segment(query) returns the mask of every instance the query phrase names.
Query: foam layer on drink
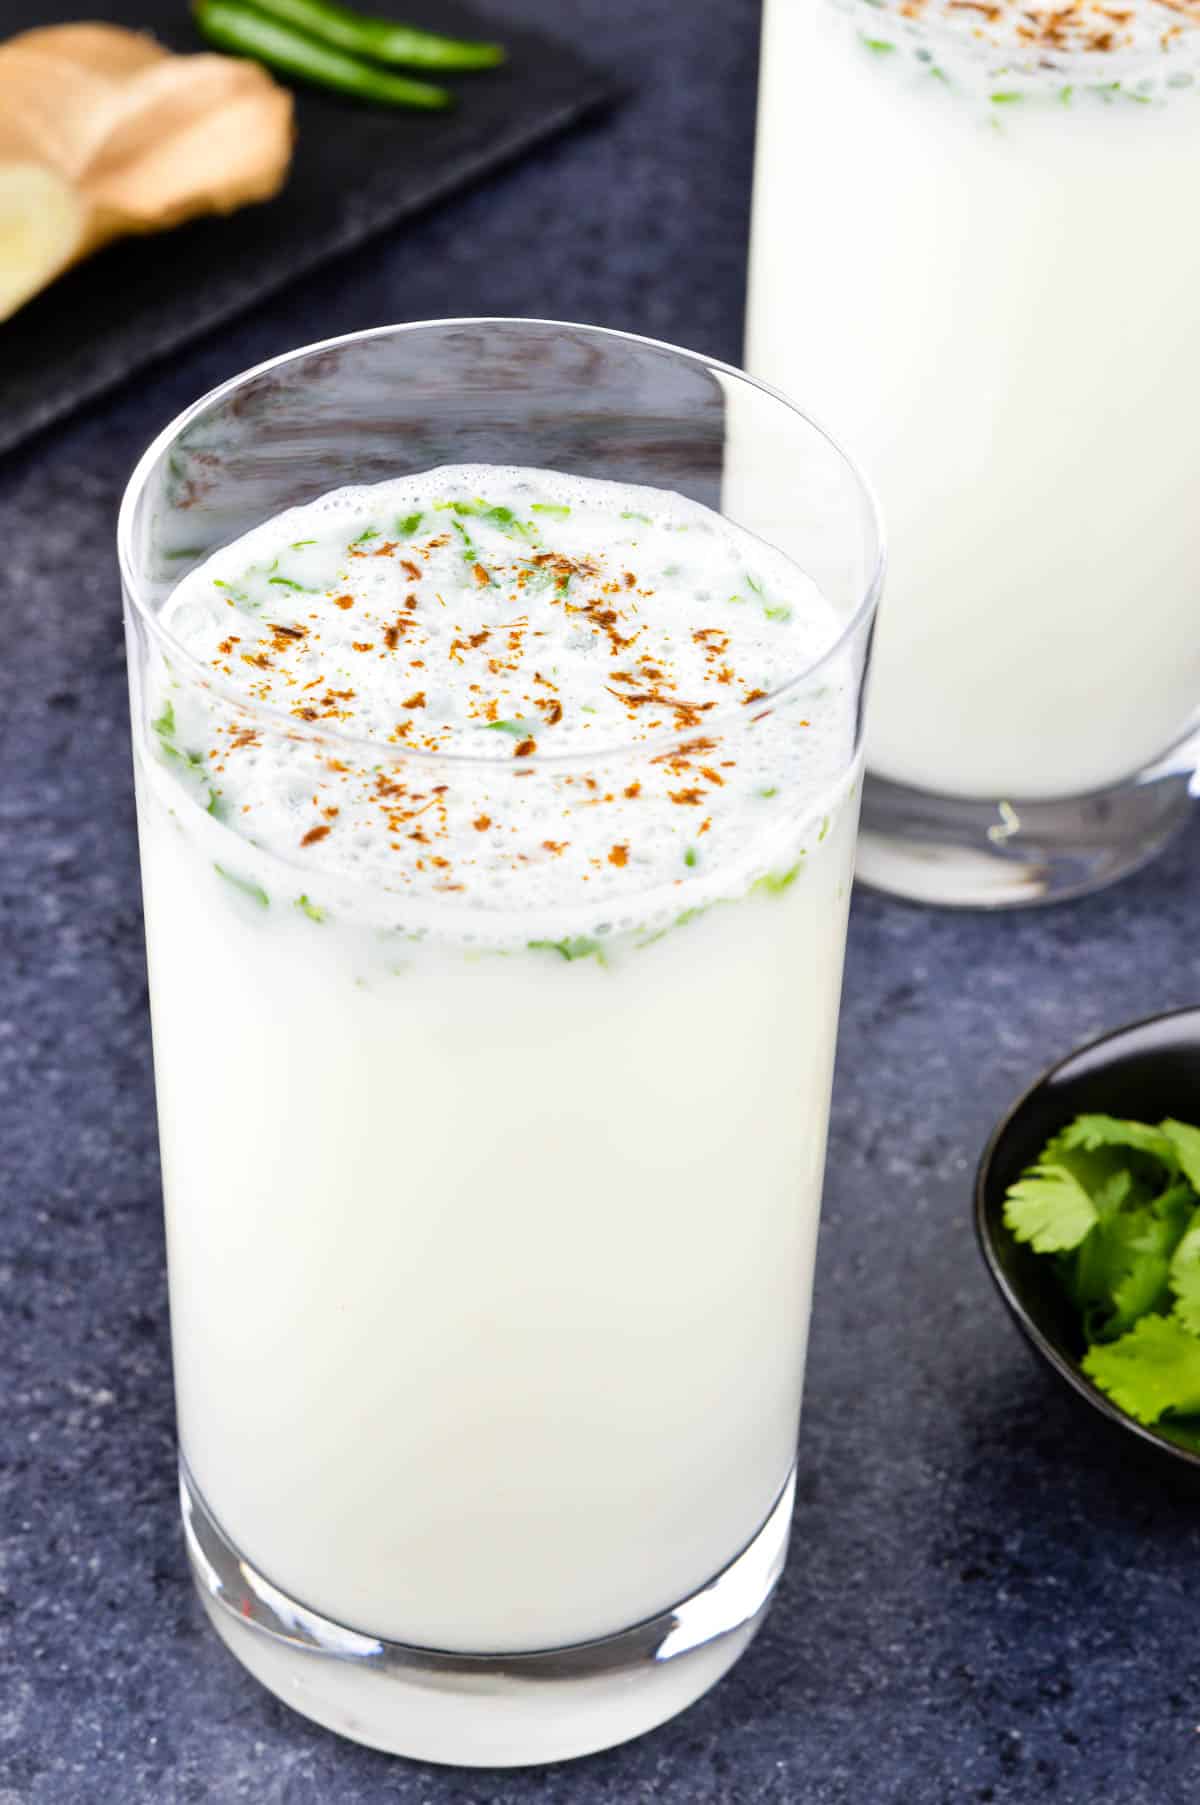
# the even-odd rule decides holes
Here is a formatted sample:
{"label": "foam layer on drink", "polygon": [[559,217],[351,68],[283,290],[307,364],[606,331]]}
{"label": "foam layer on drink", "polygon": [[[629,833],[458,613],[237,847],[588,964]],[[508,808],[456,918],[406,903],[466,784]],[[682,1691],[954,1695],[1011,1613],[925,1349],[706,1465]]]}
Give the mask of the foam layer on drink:
{"label": "foam layer on drink", "polygon": [[214,864],[259,899],[277,889],[280,860],[309,912],[367,913],[421,935],[455,920],[457,934],[486,939],[638,929],[652,934],[690,910],[762,887],[786,887],[825,835],[853,760],[855,673],[836,647],[841,622],[813,583],[783,556],[701,505],[661,491],[531,470],[461,466],[333,493],[258,527],[188,574],[166,606],[162,624],[190,659],[165,663],[152,701],[155,778],[194,801],[193,824],[211,840]]}
{"label": "foam layer on drink", "polygon": [[921,62],[925,75],[975,90],[1001,107],[1042,93],[1069,104],[1096,98],[1112,105],[1129,98],[1143,102],[1165,99],[1170,88],[1193,86],[1200,49],[1200,0],[1124,0],[1116,6],[1105,0],[1059,0],[1043,6],[1030,6],[1019,0],[834,0],[856,24],[867,48],[884,58],[907,52]]}

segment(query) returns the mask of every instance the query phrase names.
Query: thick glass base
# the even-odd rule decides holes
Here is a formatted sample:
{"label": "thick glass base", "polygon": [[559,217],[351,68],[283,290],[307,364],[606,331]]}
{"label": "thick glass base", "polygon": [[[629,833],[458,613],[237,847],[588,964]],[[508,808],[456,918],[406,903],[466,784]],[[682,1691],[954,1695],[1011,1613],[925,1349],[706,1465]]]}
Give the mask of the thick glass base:
{"label": "thick glass base", "polygon": [[181,1461],[181,1503],[189,1556],[202,1601],[221,1639],[253,1675],[294,1709],[358,1743],[427,1762],[480,1767],[520,1766],[578,1757],[636,1737],[683,1710],[716,1682],[743,1653],[764,1619],[786,1555],[794,1498],[793,1474],[752,1542],[704,1588],[662,1615],[605,1639],[550,1651],[512,1655],[455,1654],[386,1642],[330,1622],[283,1594],[240,1556],[207,1509]]}
{"label": "thick glass base", "polygon": [[1066,800],[1025,803],[1018,800],[979,801],[944,797],[902,786],[868,773],[865,781],[856,878],[870,887],[911,901],[955,907],[995,909],[1035,905],[1077,897],[1112,883],[1151,860],[1187,821],[1197,789],[1195,772],[1174,764],[1105,791]]}

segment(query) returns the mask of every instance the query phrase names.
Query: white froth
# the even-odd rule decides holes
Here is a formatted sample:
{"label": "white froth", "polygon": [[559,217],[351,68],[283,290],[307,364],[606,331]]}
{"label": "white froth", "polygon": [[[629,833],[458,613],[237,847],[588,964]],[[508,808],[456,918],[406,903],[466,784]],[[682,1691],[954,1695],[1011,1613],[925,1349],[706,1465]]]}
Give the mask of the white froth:
{"label": "white froth", "polygon": [[[167,604],[162,624],[214,678],[214,687],[177,680],[167,667],[151,700],[157,781],[193,799],[192,822],[220,867],[260,900],[285,886],[314,915],[355,913],[408,933],[440,932],[453,916],[456,936],[492,941],[576,933],[655,932],[684,912],[744,893],[752,884],[784,885],[824,835],[853,757],[854,685],[847,660],[823,658],[838,638],[840,621],[811,581],[783,556],[698,503],[657,490],[531,470],[464,465],[330,494],[260,525],[188,575]],[[811,682],[791,681],[819,664]]]}

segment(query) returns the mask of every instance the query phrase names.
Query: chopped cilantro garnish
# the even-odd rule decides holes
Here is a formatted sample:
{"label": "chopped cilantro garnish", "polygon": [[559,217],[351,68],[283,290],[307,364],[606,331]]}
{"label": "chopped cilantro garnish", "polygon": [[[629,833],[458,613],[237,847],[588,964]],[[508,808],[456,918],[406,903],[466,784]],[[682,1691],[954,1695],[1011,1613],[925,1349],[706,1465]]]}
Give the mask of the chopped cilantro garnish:
{"label": "chopped cilantro garnish", "polygon": [[314,539],[307,539],[295,542],[292,542],[291,549],[296,550],[311,546],[318,542]]}
{"label": "chopped cilantro garnish", "polygon": [[269,898],[265,890],[258,884],[252,880],[241,877],[229,871],[218,863],[214,863],[214,869],[230,884],[264,908],[269,906]]}
{"label": "chopped cilantro garnish", "polygon": [[788,870],[782,873],[767,873],[757,879],[751,887],[753,891],[773,896],[785,893],[791,886],[799,875],[803,865],[803,854],[800,860]]}
{"label": "chopped cilantro garnish", "polygon": [[762,798],[767,799],[772,798],[778,794],[777,786],[765,786],[758,789],[757,794]]}
{"label": "chopped cilantro garnish", "polygon": [[1187,1446],[1200,1446],[1200,1128],[1170,1119],[1157,1124],[1086,1113],[1076,1118],[1048,1143],[1037,1160],[1008,1191],[1003,1219],[1013,1236],[1037,1252],[1055,1255],[1066,1292],[1077,1311],[1085,1347],[1081,1369],[1125,1412]]}
{"label": "chopped cilantro garnish", "polygon": [[1001,91],[991,92],[990,98],[993,104],[1009,104],[1021,101],[1024,97],[1020,91]]}
{"label": "chopped cilantro garnish", "polygon": [[410,514],[397,520],[395,530],[404,538],[411,538],[417,531],[423,518],[423,512],[419,511]]}
{"label": "chopped cilantro garnish", "polygon": [[764,612],[766,619],[785,623],[792,618],[792,607],[782,604],[766,606]]}
{"label": "chopped cilantro garnish", "polygon": [[556,941],[543,940],[528,942],[530,950],[552,950],[568,961],[573,961],[594,956],[601,965],[605,963],[603,944],[599,940],[584,936],[579,936]]}
{"label": "chopped cilantro garnish", "polygon": [[294,580],[280,576],[272,576],[268,580],[271,585],[280,586],[303,593],[317,593]]}
{"label": "chopped cilantro garnish", "polygon": [[570,506],[564,504],[535,503],[531,505],[531,512],[549,515],[559,518],[567,518],[571,512]]}
{"label": "chopped cilantro garnish", "polygon": [[361,532],[356,538],[349,542],[350,548],[363,544],[379,536],[379,530],[372,527],[368,527]]}
{"label": "chopped cilantro garnish", "polygon": [[518,719],[508,719],[482,723],[484,730],[501,731],[523,739],[531,736],[535,730],[535,725]]}
{"label": "chopped cilantro garnish", "polygon": [[866,48],[876,53],[888,53],[896,51],[896,44],[891,41],[863,36],[862,41]]}
{"label": "chopped cilantro garnish", "polygon": [[296,905],[312,922],[321,923],[326,920],[326,911],[318,905],[314,904],[305,893],[296,899]]}
{"label": "chopped cilantro garnish", "polygon": [[472,540],[460,521],[456,518],[451,524],[461,537],[463,548],[463,556],[465,561],[473,566],[480,563],[479,554]]}
{"label": "chopped cilantro garnish", "polygon": [[168,699],[165,703],[161,715],[151,723],[153,731],[163,738],[173,738],[176,730],[176,723],[174,709],[172,701]]}
{"label": "chopped cilantro garnish", "polygon": [[688,868],[693,868],[697,865],[699,856],[696,847],[689,846],[685,851],[683,855],[683,862]]}
{"label": "chopped cilantro garnish", "polygon": [[621,519],[631,520],[650,525],[652,521],[651,517],[643,513],[632,510],[626,510],[621,513]]}

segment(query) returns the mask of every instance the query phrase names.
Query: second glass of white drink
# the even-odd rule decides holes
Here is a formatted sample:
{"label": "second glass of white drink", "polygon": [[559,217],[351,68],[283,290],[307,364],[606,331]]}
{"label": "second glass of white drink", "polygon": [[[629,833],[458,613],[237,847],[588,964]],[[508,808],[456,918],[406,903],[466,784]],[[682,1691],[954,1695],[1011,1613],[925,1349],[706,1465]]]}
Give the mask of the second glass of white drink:
{"label": "second glass of white drink", "polygon": [[1106,883],[1145,862],[1189,816],[1200,760],[1200,504],[1192,445],[1200,399],[1200,344],[1191,303],[1200,282],[1200,236],[1190,228],[1200,150],[1200,10],[1188,0],[1089,0],[1036,7],[1004,0],[766,0],[747,348],[748,368],[839,420],[877,480],[893,543],[888,608],[877,652],[859,874],[878,886],[919,900],[998,907],[1067,897]]}
{"label": "second glass of white drink", "polygon": [[383,330],[294,353],[217,390],[167,429],[138,466],[121,521],[185,1518],[194,1575],[215,1628],[249,1670],[298,1709],[363,1743],[431,1760],[496,1765],[574,1756],[637,1734],[689,1704],[738,1658],[764,1617],[785,1551],[858,795],[862,685],[882,565],[878,518],[860,477],[829,437],[777,396],[711,360],[614,333],[532,321],[462,321]]}

